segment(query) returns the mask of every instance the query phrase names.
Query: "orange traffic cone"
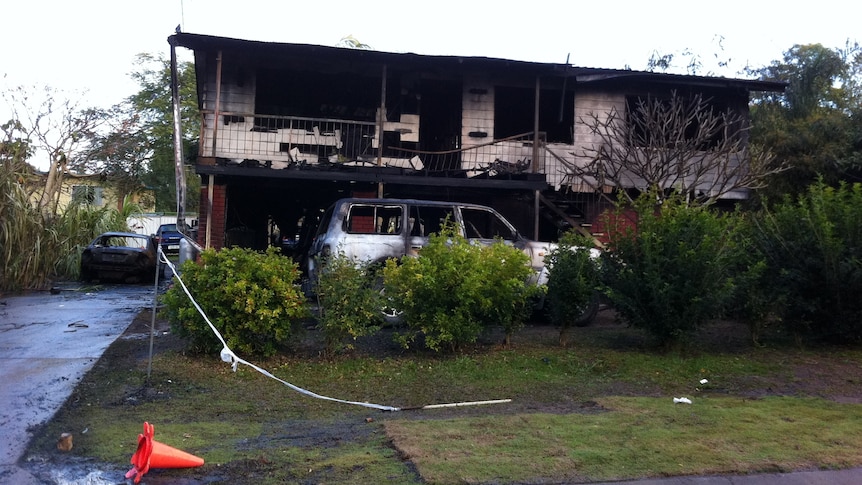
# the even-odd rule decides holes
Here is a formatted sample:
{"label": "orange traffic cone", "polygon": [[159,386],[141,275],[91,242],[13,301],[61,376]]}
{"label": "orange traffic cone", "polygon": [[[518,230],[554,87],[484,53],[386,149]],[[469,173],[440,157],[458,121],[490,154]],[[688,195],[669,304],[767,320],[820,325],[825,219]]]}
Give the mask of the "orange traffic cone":
{"label": "orange traffic cone", "polygon": [[135,477],[134,484],[139,483],[143,475],[147,473],[150,468],[183,468],[200,466],[204,464],[203,459],[154,440],[154,426],[145,421],[143,427],[144,433],[138,435],[138,447],[131,459],[132,469],[124,476],[128,478]]}

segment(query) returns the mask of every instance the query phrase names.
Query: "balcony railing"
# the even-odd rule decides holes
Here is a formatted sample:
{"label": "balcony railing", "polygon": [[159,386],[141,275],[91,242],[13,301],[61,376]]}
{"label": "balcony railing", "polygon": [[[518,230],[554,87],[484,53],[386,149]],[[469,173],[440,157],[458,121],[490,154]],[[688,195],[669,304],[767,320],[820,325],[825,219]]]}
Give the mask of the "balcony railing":
{"label": "balcony railing", "polygon": [[227,164],[263,166],[275,169],[330,169],[348,167],[382,167],[395,168],[418,175],[441,176],[505,178],[534,172],[543,173],[546,153],[540,149],[538,164],[533,164],[533,137],[531,133],[475,144],[464,143],[459,139],[449,142],[453,149],[444,151],[421,151],[415,148],[419,145],[419,119],[384,124],[383,144],[378,140],[376,123],[332,119],[228,113],[219,113],[217,124],[213,112],[204,112],[203,117],[200,156],[218,159]]}

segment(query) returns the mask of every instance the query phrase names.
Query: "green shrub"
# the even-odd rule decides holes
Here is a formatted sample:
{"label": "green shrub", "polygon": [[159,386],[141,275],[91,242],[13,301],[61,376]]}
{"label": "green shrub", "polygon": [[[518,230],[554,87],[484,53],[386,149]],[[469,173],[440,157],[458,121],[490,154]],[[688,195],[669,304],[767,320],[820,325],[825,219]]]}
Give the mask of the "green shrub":
{"label": "green shrub", "polygon": [[734,292],[733,265],[739,253],[733,216],[718,214],[706,208],[686,205],[684,200],[671,197],[656,208],[655,198],[645,195],[636,202],[636,210],[638,214],[637,229],[629,229],[611,235],[609,250],[603,254],[602,266],[604,291],[620,315],[633,326],[645,329],[663,345],[683,341],[708,319],[719,316]]}
{"label": "green shrub", "polygon": [[838,187],[829,187],[819,181],[795,201],[786,198],[772,209],[764,212],[759,220],[761,231],[760,245],[767,262],[771,285],[780,290],[780,297],[783,303],[781,317],[787,329],[799,336],[840,340],[862,340],[862,222],[862,184],[842,184]]}
{"label": "green shrub", "polygon": [[319,310],[318,324],[325,336],[327,351],[333,352],[352,348],[352,344],[344,342],[363,336],[373,334],[379,329],[380,313],[383,303],[383,298],[375,284],[376,272],[368,265],[363,265],[343,255],[337,254],[326,259],[323,263],[316,286],[316,292],[319,302]]}
{"label": "green shrub", "polygon": [[560,336],[560,345],[566,345],[566,333],[570,325],[585,325],[594,317],[598,305],[597,292],[600,283],[598,263],[589,253],[594,241],[571,230],[560,238],[557,247],[553,249],[547,259],[549,270],[549,278],[545,303],[547,307],[546,311],[552,323],[561,327]]}
{"label": "green shrub", "polygon": [[[234,351],[266,356],[273,355],[280,346],[289,340],[294,322],[309,315],[307,304],[297,284],[299,272],[295,263],[284,257],[273,247],[263,254],[239,247],[217,251],[209,249],[201,253],[200,262],[186,261],[181,269],[181,276],[190,292],[229,345]],[[190,341],[192,350],[204,352],[220,352],[221,344],[178,284],[174,284],[162,297],[173,332]]]}
{"label": "green shrub", "polygon": [[744,323],[748,326],[753,343],[759,345],[760,336],[770,327],[780,320],[780,311],[783,306],[784,298],[780,289],[775,283],[770,272],[763,253],[758,243],[762,236],[754,215],[750,213],[737,213],[738,225],[737,240],[740,247],[739,256],[733,263],[732,269],[734,276],[734,293],[727,313],[728,317]]}
{"label": "green shrub", "polygon": [[536,288],[527,283],[531,271],[527,256],[519,250],[501,242],[485,247],[472,244],[458,233],[451,224],[447,224],[439,234],[434,234],[417,258],[404,258],[400,263],[394,260],[387,261],[384,271],[385,289],[394,306],[403,311],[408,331],[401,335],[401,343],[407,348],[419,334],[423,335],[426,347],[435,351],[454,351],[462,345],[475,342],[483,329],[495,325],[501,325],[509,337],[528,317],[530,299]]}

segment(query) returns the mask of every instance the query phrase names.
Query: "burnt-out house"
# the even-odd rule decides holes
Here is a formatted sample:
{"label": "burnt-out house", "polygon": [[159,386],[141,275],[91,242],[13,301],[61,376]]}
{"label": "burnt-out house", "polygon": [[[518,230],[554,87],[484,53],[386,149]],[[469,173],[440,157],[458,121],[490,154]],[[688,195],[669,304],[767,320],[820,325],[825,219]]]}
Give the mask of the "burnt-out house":
{"label": "burnt-out house", "polygon": [[431,199],[479,203],[495,207],[529,238],[551,240],[571,226],[588,232],[606,206],[596,192],[610,189],[571,175],[585,163],[582,147],[593,142],[583,119],[591,113],[625,109],[632,99],[675,92],[698,93],[747,117],[750,91],[781,91],[782,85],[757,81],[580,67],[479,57],[433,56],[297,44],[271,43],[177,32],[168,39],[172,47],[193,50],[202,128],[195,168],[202,180],[198,241],[205,247],[243,246],[261,249],[284,240],[302,246],[304,233],[314,229],[319,213],[338,198],[354,196]]}

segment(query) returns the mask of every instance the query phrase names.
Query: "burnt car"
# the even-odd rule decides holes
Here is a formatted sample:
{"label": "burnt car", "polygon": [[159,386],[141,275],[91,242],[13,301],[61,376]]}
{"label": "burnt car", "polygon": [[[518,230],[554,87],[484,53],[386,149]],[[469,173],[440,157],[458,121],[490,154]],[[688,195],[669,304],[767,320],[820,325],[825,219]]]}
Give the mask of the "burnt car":
{"label": "burnt car", "polygon": [[154,281],[158,262],[156,243],[152,237],[135,233],[117,232],[107,232],[96,237],[83,251],[81,256],[80,273],[81,280],[87,282],[95,279],[104,280],[115,280],[127,282],[135,282]]}

